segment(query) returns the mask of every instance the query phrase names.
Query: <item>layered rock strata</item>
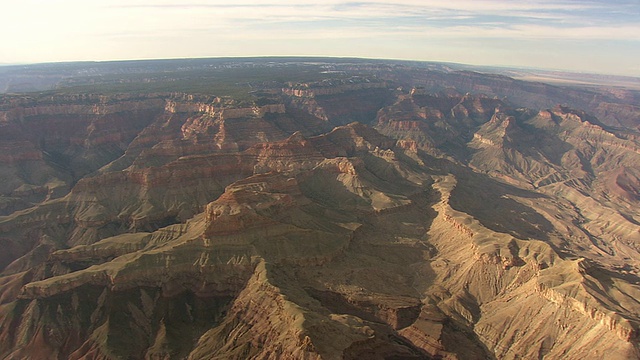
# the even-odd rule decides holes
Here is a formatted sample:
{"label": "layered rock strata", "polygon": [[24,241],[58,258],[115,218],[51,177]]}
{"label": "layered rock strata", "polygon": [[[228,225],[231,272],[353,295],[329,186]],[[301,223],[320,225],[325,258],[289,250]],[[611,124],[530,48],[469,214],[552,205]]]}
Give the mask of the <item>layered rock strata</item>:
{"label": "layered rock strata", "polygon": [[2,105],[2,147],[19,149],[0,158],[4,178],[0,225],[0,352],[0,358],[84,359],[145,358],[231,359],[394,359],[637,358],[640,317],[638,195],[638,139],[633,133],[611,128],[585,112],[561,106],[538,110],[511,107],[505,100],[447,90],[439,92],[389,90],[389,84],[362,80],[284,91],[274,104],[244,106],[223,98],[178,94],[18,98]]}

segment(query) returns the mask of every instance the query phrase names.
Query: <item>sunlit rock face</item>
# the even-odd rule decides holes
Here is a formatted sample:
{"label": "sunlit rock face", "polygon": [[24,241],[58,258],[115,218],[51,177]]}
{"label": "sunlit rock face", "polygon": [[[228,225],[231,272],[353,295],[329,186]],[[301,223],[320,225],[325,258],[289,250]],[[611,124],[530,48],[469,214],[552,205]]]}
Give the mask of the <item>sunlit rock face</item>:
{"label": "sunlit rock face", "polygon": [[5,96],[0,107],[0,354],[0,358],[75,359],[147,358],[152,359],[516,359],[638,358],[640,315],[640,140],[633,130],[609,127],[596,113],[565,106],[525,106],[495,95],[508,90],[546,100],[556,89],[471,73],[456,73],[450,77],[453,88],[438,88],[445,77],[403,79],[397,72],[378,77],[273,85],[268,102],[240,103],[222,97],[173,93],[102,95]]}

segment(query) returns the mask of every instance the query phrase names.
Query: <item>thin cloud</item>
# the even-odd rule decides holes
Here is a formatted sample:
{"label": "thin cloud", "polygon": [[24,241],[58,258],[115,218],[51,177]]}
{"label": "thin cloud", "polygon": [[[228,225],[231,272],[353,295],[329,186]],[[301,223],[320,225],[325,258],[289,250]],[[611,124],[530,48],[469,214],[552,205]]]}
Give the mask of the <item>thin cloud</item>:
{"label": "thin cloud", "polygon": [[[592,41],[629,43],[624,52],[602,54],[614,62],[630,53],[637,54],[640,40],[640,7],[637,0],[594,1],[560,0],[509,1],[505,0],[380,0],[357,1],[329,0],[319,2],[304,0],[293,2],[289,0],[241,0],[236,4],[225,1],[189,0],[185,3],[175,0],[21,0],[5,5],[7,15],[0,24],[0,39],[5,50],[0,55],[1,62],[20,62],[45,57],[41,61],[52,61],[57,56],[66,60],[75,57],[103,59],[113,53],[116,58],[139,58],[143,48],[145,57],[225,55],[246,55],[265,44],[278,44],[280,53],[308,53],[340,55],[340,51],[348,49],[351,55],[375,56],[376,48],[394,49],[380,52],[379,57],[424,58],[425,44],[441,43],[440,53],[455,53],[444,48],[456,43],[465,43],[459,54],[490,52],[509,42],[514,53],[528,50],[517,45],[523,40],[540,41],[561,50],[565,42],[586,43]],[[575,53],[565,56],[580,59],[591,55]],[[457,57],[440,60],[456,61]]]}
{"label": "thin cloud", "polygon": [[308,1],[300,1],[295,4],[289,2],[273,0],[267,3],[247,1],[237,4],[231,4],[214,1],[186,4],[173,1],[163,1],[151,4],[144,2],[123,3],[109,6],[126,9],[142,9],[161,12],[165,10],[175,11],[176,9],[197,10],[205,15],[215,16],[217,21],[229,22],[233,21],[246,22],[252,20],[260,20],[268,22],[306,22],[311,23],[328,19],[349,21],[367,19],[372,21],[390,19],[401,21],[405,18],[414,19],[422,17],[423,21],[454,20],[467,20],[471,27],[475,20],[482,21],[483,16],[498,16],[511,20],[514,24],[521,21],[532,22],[541,22],[551,21],[562,25],[592,23],[606,25],[612,22],[618,23],[619,19],[607,21],[607,14],[619,11],[610,5],[592,1],[581,2],[569,1],[560,2],[538,1],[517,2],[513,1],[427,0],[422,1],[402,0],[394,2],[382,1],[350,2],[330,0],[320,3]]}

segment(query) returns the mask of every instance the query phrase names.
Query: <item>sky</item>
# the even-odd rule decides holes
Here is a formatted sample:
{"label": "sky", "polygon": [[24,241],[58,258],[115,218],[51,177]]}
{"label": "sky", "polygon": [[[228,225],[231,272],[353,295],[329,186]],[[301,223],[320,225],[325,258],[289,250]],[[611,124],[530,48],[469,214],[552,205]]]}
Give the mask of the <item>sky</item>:
{"label": "sky", "polygon": [[562,1],[536,0],[373,0],[361,1],[327,0],[323,1],[245,0],[230,1],[198,0],[0,0],[0,63],[30,63],[68,61],[285,55],[358,57],[452,62],[477,65],[529,67],[636,76],[640,76],[640,0],[566,0]]}

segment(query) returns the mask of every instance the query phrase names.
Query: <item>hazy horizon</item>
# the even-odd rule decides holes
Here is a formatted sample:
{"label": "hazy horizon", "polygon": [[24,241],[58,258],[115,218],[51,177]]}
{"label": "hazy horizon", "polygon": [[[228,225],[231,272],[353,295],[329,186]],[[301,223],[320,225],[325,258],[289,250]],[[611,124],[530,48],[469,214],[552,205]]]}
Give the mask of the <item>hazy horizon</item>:
{"label": "hazy horizon", "polygon": [[25,0],[5,6],[8,16],[0,25],[4,50],[0,54],[0,64],[11,65],[57,62],[137,60],[224,57],[301,56],[371,58],[443,62],[487,66],[530,68],[634,76],[640,76],[640,7],[636,0],[598,1],[508,1],[500,0],[472,1],[416,0],[355,2],[332,0],[321,3],[306,1],[292,2],[279,0],[265,2],[250,0],[236,5],[217,1],[183,2],[172,0],[148,1],[138,0],[88,1],[68,0],[49,1]]}

